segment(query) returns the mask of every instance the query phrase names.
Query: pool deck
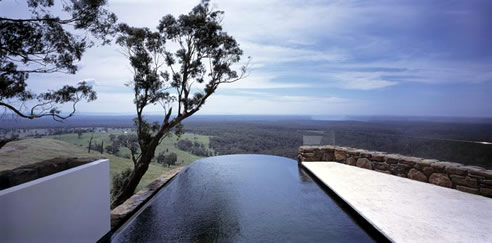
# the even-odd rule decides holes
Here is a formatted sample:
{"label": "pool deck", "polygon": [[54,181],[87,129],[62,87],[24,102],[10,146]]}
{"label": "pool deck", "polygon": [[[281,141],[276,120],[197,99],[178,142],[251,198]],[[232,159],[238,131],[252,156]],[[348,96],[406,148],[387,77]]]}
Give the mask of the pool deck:
{"label": "pool deck", "polygon": [[492,199],[430,184],[421,182],[334,162],[302,162],[302,165],[372,225],[390,240],[396,242],[492,242]]}

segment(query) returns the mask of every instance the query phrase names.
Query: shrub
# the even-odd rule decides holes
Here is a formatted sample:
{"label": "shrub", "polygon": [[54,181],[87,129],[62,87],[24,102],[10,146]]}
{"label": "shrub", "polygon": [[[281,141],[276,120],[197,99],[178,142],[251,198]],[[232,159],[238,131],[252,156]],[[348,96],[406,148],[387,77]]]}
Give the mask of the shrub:
{"label": "shrub", "polygon": [[131,174],[133,170],[131,168],[127,168],[114,176],[112,179],[112,183],[113,183],[111,190],[111,197],[113,201],[114,199],[120,190],[127,184]]}

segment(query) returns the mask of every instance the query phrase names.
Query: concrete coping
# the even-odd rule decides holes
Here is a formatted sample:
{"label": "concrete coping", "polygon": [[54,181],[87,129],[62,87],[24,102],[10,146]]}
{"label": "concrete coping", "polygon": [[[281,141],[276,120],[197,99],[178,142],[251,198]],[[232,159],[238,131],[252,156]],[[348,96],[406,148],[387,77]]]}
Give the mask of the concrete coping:
{"label": "concrete coping", "polygon": [[301,164],[358,213],[391,241],[398,242],[489,242],[492,237],[492,225],[490,221],[492,217],[492,199],[430,184],[408,179],[334,162],[302,162]]}

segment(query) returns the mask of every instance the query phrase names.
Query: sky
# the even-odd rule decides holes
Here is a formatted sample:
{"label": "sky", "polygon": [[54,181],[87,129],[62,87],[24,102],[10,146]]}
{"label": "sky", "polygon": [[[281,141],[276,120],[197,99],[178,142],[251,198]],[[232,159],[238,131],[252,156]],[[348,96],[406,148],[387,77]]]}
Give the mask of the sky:
{"label": "sky", "polygon": [[[377,0],[373,1],[345,0],[338,1],[320,0],[218,0],[212,2],[214,8],[225,11],[223,23],[224,29],[237,40],[244,52],[244,57],[251,56],[250,76],[235,83],[223,85],[207,102],[199,114],[370,115],[492,117],[492,0]],[[86,52],[79,64],[79,72],[75,75],[56,74],[31,76],[28,87],[37,92],[58,88],[67,83],[74,83],[88,79],[98,93],[98,101],[80,104],[77,109],[82,113],[134,114],[131,89],[123,85],[132,79],[129,62],[117,45],[93,47]],[[179,15],[187,13],[200,1],[166,0],[109,0],[108,9],[116,13],[120,21],[134,26],[155,29],[160,19],[167,14]],[[8,1],[0,10],[1,14],[14,14],[24,6],[17,1]],[[148,113],[161,114],[160,105],[148,108]]]}

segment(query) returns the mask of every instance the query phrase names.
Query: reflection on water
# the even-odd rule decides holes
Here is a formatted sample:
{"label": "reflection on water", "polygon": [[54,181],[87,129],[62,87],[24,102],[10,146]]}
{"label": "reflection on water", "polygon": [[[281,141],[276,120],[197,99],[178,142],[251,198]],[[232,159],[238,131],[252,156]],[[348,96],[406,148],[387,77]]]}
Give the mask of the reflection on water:
{"label": "reflection on water", "polygon": [[202,159],[190,165],[157,195],[155,200],[119,234],[114,237],[113,242],[324,242],[328,241],[347,242],[371,241],[370,237],[343,211],[336,204],[311,178],[298,168],[296,161],[280,157],[259,155],[229,155]]}

